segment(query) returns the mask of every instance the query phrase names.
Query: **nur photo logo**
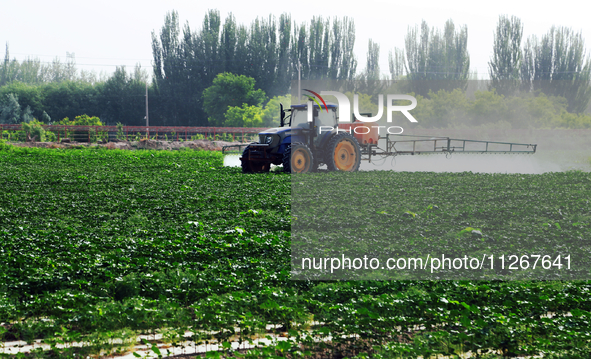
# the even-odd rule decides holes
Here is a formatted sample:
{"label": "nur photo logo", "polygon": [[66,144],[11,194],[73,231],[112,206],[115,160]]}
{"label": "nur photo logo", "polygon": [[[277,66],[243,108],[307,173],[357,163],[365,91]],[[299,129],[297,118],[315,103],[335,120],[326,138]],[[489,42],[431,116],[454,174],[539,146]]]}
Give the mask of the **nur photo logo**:
{"label": "nur photo logo", "polygon": [[[310,100],[307,102],[313,102],[317,104],[319,108],[324,108],[328,112],[326,103],[322,96],[333,96],[337,99],[339,115],[339,123],[351,123],[349,113],[351,113],[351,105],[348,97],[343,93],[335,91],[321,91],[320,94],[314,91],[307,89],[302,89],[314,95],[303,94]],[[392,113],[397,111],[402,113],[410,122],[417,123],[418,121],[408,112],[416,107],[417,101],[414,96],[399,94],[386,94],[386,108],[387,122],[392,123]],[[359,107],[359,95],[354,93],[353,108],[353,114],[356,120],[369,123],[376,122],[382,118],[384,107],[384,95],[378,95],[378,111],[376,115],[371,117],[367,117],[360,114]],[[393,101],[399,101],[401,100],[411,101],[411,105],[395,105]],[[312,111],[310,108],[308,118],[308,122],[312,122]],[[321,106],[319,99],[324,106]]]}

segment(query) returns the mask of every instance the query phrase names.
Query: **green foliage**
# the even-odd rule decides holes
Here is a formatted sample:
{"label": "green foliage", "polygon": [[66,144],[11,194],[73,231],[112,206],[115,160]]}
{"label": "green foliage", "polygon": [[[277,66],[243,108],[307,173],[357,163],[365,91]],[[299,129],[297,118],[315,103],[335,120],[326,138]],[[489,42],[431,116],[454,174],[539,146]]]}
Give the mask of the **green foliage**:
{"label": "green foliage", "polygon": [[116,138],[119,140],[125,140],[125,138],[124,125],[120,122],[118,122],[116,126],[117,127],[117,131]]}
{"label": "green foliage", "polygon": [[[57,125],[72,126],[103,126],[102,121],[98,117],[94,116],[89,116],[85,114],[83,115],[75,116],[74,120],[71,120],[67,117],[63,119],[56,123]],[[100,130],[98,134],[96,129],[89,129],[91,130],[73,131],[66,131],[63,137],[69,137],[73,136],[72,140],[80,141],[83,142],[90,141],[91,143],[96,142],[97,138],[105,138],[108,134]]]}
{"label": "green foliage", "polygon": [[236,75],[229,73],[220,73],[215,78],[212,85],[203,92],[203,107],[209,117],[209,123],[213,126],[222,126],[224,123],[225,114],[229,107],[241,106],[245,104],[249,106],[261,106],[266,97],[264,91],[259,89],[255,91],[255,79],[242,75]]}
{"label": "green foliage", "polygon": [[[54,118],[73,118],[80,114],[85,113],[100,117],[108,123],[114,124],[118,121],[124,121],[129,125],[142,125],[145,114],[145,106],[143,100],[147,75],[138,65],[132,73],[127,73],[124,67],[117,67],[115,73],[99,82],[95,75],[83,71],[77,72],[73,60],[65,64],[55,61],[48,65],[40,65],[38,60],[26,60],[19,63],[16,59],[10,60],[7,48],[4,62],[0,63],[0,102],[3,102],[7,94],[15,94],[22,109],[30,108],[32,116],[48,123]],[[157,100],[150,104],[154,107],[166,108],[166,104]],[[156,96],[155,92],[151,88],[149,96]],[[23,122],[20,119],[13,123]]]}
{"label": "green foliage", "polygon": [[15,124],[19,122],[21,118],[21,110],[17,95],[11,93],[7,94],[0,108],[0,123],[5,124]]}
{"label": "green foliage", "polygon": [[568,101],[568,111],[574,113],[583,113],[587,108],[591,95],[591,59],[586,53],[582,33],[575,33],[571,28],[552,26],[546,35],[539,40],[533,34],[527,41],[523,50],[523,60],[521,71],[522,89],[535,92],[539,91],[549,96],[565,97]]}
{"label": "green foliage", "polygon": [[[8,151],[12,150],[14,146],[10,145],[12,144],[5,143],[7,142],[5,138],[4,137],[4,133],[2,137],[0,140],[0,151]],[[2,336],[2,329],[0,329],[0,349],[2,346],[2,342],[1,344]]]}
{"label": "green foliage", "polygon": [[47,124],[50,124],[51,121],[51,117],[44,111],[43,110],[41,117],[41,121]]}
{"label": "green foliage", "polygon": [[[291,70],[292,79],[296,79],[298,66],[301,66],[301,78],[306,80],[323,79],[335,79],[352,81],[355,77],[357,63],[353,51],[355,40],[355,26],[352,18],[334,19],[332,23],[321,16],[314,16],[308,24],[302,24],[295,26],[291,40],[291,53],[293,70]],[[286,93],[285,91],[274,94]]]}
{"label": "green foliage", "polygon": [[57,141],[57,137],[56,133],[55,133],[51,131],[45,131],[45,140],[48,142],[55,142]]}
{"label": "green foliage", "polygon": [[403,77],[404,73],[405,60],[404,59],[404,51],[398,48],[394,48],[394,52],[390,51],[388,60],[389,64],[389,68],[391,76],[391,81],[398,81]]}
{"label": "green foliage", "polygon": [[103,126],[103,124],[99,118],[95,116],[92,117],[85,114],[83,115],[76,116],[72,122],[71,121],[72,125],[81,126]]}
{"label": "green foliage", "polygon": [[523,31],[523,26],[520,19],[514,16],[510,17],[500,14],[495,33],[493,49],[493,56],[489,64],[489,73],[491,80],[491,89],[495,89],[500,94],[505,95],[512,95],[520,88],[520,72],[522,57],[521,42]]}
{"label": "green foliage", "polygon": [[[474,95],[474,100],[469,102],[465,99],[461,99],[461,97],[457,96],[452,100],[453,102],[460,101],[471,120],[472,125],[481,125],[487,123],[494,123],[500,120],[509,120],[509,105],[504,96],[497,94],[495,89],[488,91],[477,91]],[[515,106],[520,106],[517,104],[511,104]],[[454,117],[453,115],[448,117]]]}
{"label": "green foliage", "polygon": [[[87,78],[87,73],[82,72],[79,77],[75,68],[75,60],[71,59],[63,65],[57,58],[51,64],[42,64],[38,58],[33,59],[29,58],[21,62],[17,61],[16,59],[10,60],[9,48],[7,43],[4,60],[0,65],[0,86],[14,83],[33,84],[39,84],[53,81],[57,82],[67,80],[73,80],[77,78]],[[96,78],[92,76],[88,80]]]}
{"label": "green foliage", "polygon": [[467,49],[467,41],[468,31],[466,26],[461,27],[457,32],[451,19],[446,22],[443,32],[430,28],[424,20],[421,25],[420,32],[418,28],[410,28],[405,38],[406,58],[406,70],[409,87],[408,91],[425,97],[429,91],[436,93],[443,89],[449,91],[466,88],[469,72],[470,61]]}
{"label": "green foliage", "polygon": [[22,125],[22,130],[32,139],[36,137],[35,141],[40,142],[45,142],[46,140],[45,131],[43,127],[42,128],[43,123],[37,120],[33,120],[29,122],[23,122]]}
{"label": "green foliage", "polygon": [[[591,128],[591,115],[585,114],[574,114],[567,112],[568,103],[563,97],[550,97],[543,94],[534,95],[530,93],[506,97],[497,93],[495,89],[488,91],[477,91],[472,98],[468,98],[461,90],[457,89],[450,92],[441,90],[436,93],[430,92],[427,98],[417,95],[417,107],[412,110],[412,114],[418,121],[419,126],[426,128],[447,128],[489,126],[499,126],[503,128]],[[394,118],[400,120],[400,115],[396,114]]]}
{"label": "green foliage", "polygon": [[92,128],[88,130],[88,139],[90,143],[96,143],[97,141],[97,133],[95,129],[93,128]]}
{"label": "green foliage", "polygon": [[[262,115],[262,127],[278,127],[280,124],[280,103],[282,103],[285,109],[289,109],[291,105],[291,95],[289,94],[285,96],[276,96],[269,100],[265,106]],[[255,127],[260,127],[258,126],[252,126]]]}
{"label": "green foliage", "polygon": [[[162,121],[168,124],[178,124],[189,119],[199,125],[209,125],[208,117],[213,117],[204,106],[203,93],[212,83],[219,73],[227,72],[254,78],[258,87],[271,96],[283,95],[289,91],[291,81],[298,76],[298,64],[301,64],[301,79],[329,79],[354,80],[357,62],[354,55],[355,35],[354,21],[350,18],[335,18],[331,20],[316,16],[308,23],[295,25],[289,14],[281,14],[277,19],[273,16],[256,19],[249,27],[238,23],[231,13],[223,22],[218,10],[211,10],[206,13],[198,31],[191,31],[189,27],[181,29],[179,25],[179,14],[174,11],[166,14],[162,28],[152,33],[152,42],[155,90],[163,97],[157,103],[168,110],[160,113]],[[241,106],[244,101],[225,105],[214,121],[223,122],[223,115],[227,106]],[[201,54],[196,56],[188,54]]]}
{"label": "green foliage", "polygon": [[587,129],[591,128],[591,114],[574,114],[566,112],[563,112],[560,117],[560,118],[553,121],[552,125],[559,127],[573,129]]}
{"label": "green foliage", "polygon": [[[22,122],[29,123],[35,119],[33,110],[29,104],[26,105],[24,111],[20,111],[22,107],[20,102],[23,102],[23,98],[19,98],[19,94],[16,92],[6,92],[9,91],[14,91],[16,87],[25,87],[27,90],[31,88],[21,84],[14,86],[8,86],[0,89],[0,94],[3,98],[0,102],[0,124],[14,124]],[[28,95],[32,94],[25,92],[24,101],[25,103],[35,103]],[[44,112],[40,113],[43,119],[49,119],[49,116]],[[5,97],[1,95],[5,93]]]}
{"label": "green foliage", "polygon": [[[371,113],[374,115],[376,115],[378,111],[378,106],[372,102],[372,97],[367,94],[362,93],[357,95],[357,102],[360,113]],[[354,94],[351,92],[346,92],[345,94],[349,99],[351,104],[355,103]]]}
{"label": "green foliage", "polygon": [[22,115],[22,121],[27,123],[33,121],[34,119],[34,117],[32,115],[32,111],[30,107],[28,105],[23,112]]}
{"label": "green foliage", "polygon": [[237,106],[233,107],[228,107],[227,111],[225,115],[225,119],[224,126],[233,127],[261,127],[263,123],[262,114],[263,116],[263,109],[259,106],[250,106],[245,103],[240,107]]}
{"label": "green foliage", "polygon": [[42,119],[45,123],[49,123],[50,118],[61,118],[68,117],[72,118],[82,113],[104,116],[106,120],[114,122],[116,116],[133,125],[142,124],[134,121],[136,119],[140,120],[145,114],[145,109],[143,101],[137,101],[138,96],[144,97],[145,85],[140,75],[127,75],[124,68],[117,68],[114,74],[104,82],[92,83],[85,81],[64,81],[33,84],[29,83],[12,82],[0,88],[0,98],[4,98],[8,94],[13,93],[17,96],[22,108],[30,107],[34,117]]}
{"label": "green foliage", "polygon": [[113,124],[117,122],[125,121],[127,125],[145,125],[145,120],[143,120],[145,113],[145,91],[146,79],[144,79],[140,68],[136,67],[134,74],[128,74],[125,67],[116,67],[115,72],[103,83],[98,87],[102,96],[108,96],[108,101],[105,102],[99,112],[92,112],[99,115],[107,123]]}
{"label": "green foliage", "polygon": [[[258,19],[248,26],[237,23],[231,14],[224,21],[217,10],[210,10],[196,30],[181,29],[176,11],[166,15],[162,28],[151,35],[154,61],[154,80],[148,89],[151,125],[208,125],[209,114],[204,109],[204,90],[210,87],[218,74],[225,72],[251,77],[268,96],[286,94],[300,67],[302,79],[337,79],[351,81],[356,78],[357,64],[353,51],[355,42],[355,27],[352,19],[314,17],[309,22],[295,25],[288,13],[275,18]],[[0,65],[0,102],[5,102],[6,95],[13,94],[18,98],[19,109],[12,105],[1,116],[4,106],[0,104],[0,122],[19,123],[29,121],[21,116],[29,106],[31,116],[49,124],[52,119],[71,118],[84,113],[101,118],[104,123],[112,125],[119,122],[129,125],[145,125],[145,88],[147,77],[144,70],[138,67],[131,71],[119,66],[112,75],[99,81],[96,77],[76,70],[74,61],[43,65],[36,59],[21,61],[11,60],[7,47],[4,60]],[[520,49],[522,23],[518,18],[499,17],[489,71],[498,94],[509,95],[502,85],[506,80],[512,90],[518,82],[522,91],[568,99],[567,112],[582,114],[587,107],[591,93],[588,89],[591,68],[581,35],[566,28],[552,28],[543,38],[530,37]],[[441,31],[428,27],[426,22],[406,35],[406,53],[396,48],[390,58],[390,72],[395,80],[406,78],[412,86],[401,90],[427,97],[430,89],[435,94],[441,89],[463,88],[468,75],[467,31],[465,27],[458,28],[449,20]],[[375,78],[379,45],[371,42],[366,69],[371,69],[371,76],[365,71],[362,78]],[[223,123],[227,105],[214,117],[216,125]],[[412,88],[422,79],[433,81],[425,88]],[[265,116],[263,124],[272,124],[276,116]],[[519,66],[519,79],[515,79],[515,66]],[[582,122],[567,119],[568,126]],[[241,101],[229,106],[243,106]],[[353,91],[352,85],[344,90]]]}
{"label": "green foliage", "polygon": [[61,120],[57,122],[56,121],[56,125],[70,126],[74,126],[74,121],[69,119],[70,118],[66,117]]}
{"label": "green foliage", "polygon": [[[26,84],[18,82],[14,82],[7,85],[0,87],[0,104],[8,95],[13,94],[15,97],[15,101],[18,102],[20,108],[23,109],[29,107],[34,117],[43,120],[43,122],[48,123],[48,121],[43,118],[44,100],[44,93],[41,86]],[[22,120],[18,121],[22,123]]]}
{"label": "green foliage", "polygon": [[365,70],[364,79],[367,81],[375,81],[381,79],[379,63],[379,52],[380,48],[379,44],[374,42],[370,38],[368,41],[368,45],[367,62]]}
{"label": "green foliage", "polygon": [[228,133],[224,133],[222,134],[217,134],[214,136],[211,135],[207,137],[207,140],[214,141],[220,141],[233,142],[234,138],[233,138],[232,134]]}
{"label": "green foliage", "polygon": [[105,91],[101,91],[101,84],[93,85],[89,83],[80,81],[65,81],[57,83],[51,83],[40,86],[39,91],[42,97],[42,107],[35,111],[36,116],[41,117],[41,111],[45,111],[53,119],[73,118],[81,114],[91,114],[91,116],[100,116],[102,112],[107,106],[107,102],[112,100],[113,95]]}
{"label": "green foliage", "polygon": [[[0,221],[3,259],[0,263],[0,321],[11,324],[10,333],[0,327],[0,341],[44,339],[54,351],[35,354],[55,356],[102,356],[134,346],[140,333],[160,333],[173,347],[181,341],[179,334],[191,330],[190,344],[219,344],[227,356],[239,354],[249,358],[326,355],[385,358],[455,356],[468,351],[522,356],[570,354],[574,359],[589,353],[590,284],[583,281],[477,281],[385,281],[327,282],[290,280],[291,223],[291,177],[280,173],[245,176],[236,168],[223,168],[221,153],[202,151],[128,151],[92,149],[72,150],[0,147],[0,162],[4,196],[0,196]],[[581,172],[534,175],[490,175],[467,173],[397,173],[392,179],[406,193],[383,213],[394,235],[410,238],[418,233],[441,240],[450,235],[470,238],[477,227],[487,236],[517,236],[543,233],[543,238],[561,238],[566,243],[590,236],[589,215],[584,213],[589,175]],[[335,188],[371,181],[381,174],[363,172],[333,177]],[[269,335],[271,342],[238,354],[230,347],[233,340],[244,342]],[[548,220],[561,225],[544,229],[541,224]],[[61,343],[84,342],[84,346],[57,346]],[[151,345],[154,355],[165,354],[163,349]],[[289,337],[276,340],[278,333]]]}

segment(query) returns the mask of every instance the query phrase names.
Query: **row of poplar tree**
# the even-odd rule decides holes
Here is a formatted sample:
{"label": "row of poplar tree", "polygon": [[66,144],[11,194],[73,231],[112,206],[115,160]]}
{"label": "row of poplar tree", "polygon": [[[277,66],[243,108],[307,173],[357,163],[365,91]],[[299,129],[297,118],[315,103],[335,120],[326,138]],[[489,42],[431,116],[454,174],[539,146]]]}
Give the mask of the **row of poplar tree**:
{"label": "row of poplar tree", "polygon": [[[489,62],[489,88],[504,96],[512,96],[527,93],[543,93],[548,96],[563,96],[568,102],[568,112],[581,113],[586,110],[591,96],[591,62],[586,53],[583,36],[569,28],[552,26],[547,33],[540,38],[534,35],[523,41],[523,25],[520,18],[502,15],[499,19],[494,35],[493,55]],[[450,19],[441,31],[435,28],[430,28],[424,20],[419,28],[410,28],[406,36],[404,49],[395,48],[389,55],[389,66],[392,79],[405,79],[408,84],[407,90],[428,97],[430,91],[461,89],[465,90],[470,76],[470,61],[467,49],[468,31],[465,25],[458,30]]]}
{"label": "row of poplar tree", "polygon": [[[152,33],[153,71],[149,92],[151,125],[207,126],[209,117],[204,108],[203,94],[219,73],[230,73],[251,77],[268,98],[288,94],[292,79],[337,79],[349,83],[348,91],[356,91],[365,81],[385,79],[407,84],[405,90],[428,98],[430,91],[465,89],[470,78],[470,57],[467,49],[468,31],[466,26],[456,27],[450,19],[442,29],[430,28],[426,22],[416,27],[410,27],[405,37],[405,47],[389,52],[389,77],[384,78],[379,67],[380,47],[370,39],[364,68],[360,70],[353,51],[355,42],[355,25],[353,19],[314,17],[307,23],[297,25],[288,14],[255,20],[250,26],[237,23],[232,14],[222,21],[219,11],[209,10],[197,31],[186,24],[181,28],[176,11],[168,13],[161,29]],[[119,66],[109,78],[98,78],[95,74],[76,71],[74,61],[41,65],[38,60],[17,61],[10,60],[7,46],[5,60],[0,65],[0,122],[8,122],[7,108],[14,108],[16,100],[21,112],[40,119],[58,120],[83,114],[100,117],[107,125],[119,122],[130,125],[145,124],[145,84],[148,79],[146,72],[137,66],[132,73]],[[503,95],[513,95],[517,93],[544,93],[550,96],[561,96],[567,99],[569,112],[580,113],[586,109],[591,95],[589,85],[591,68],[581,34],[564,27],[553,27],[540,39],[534,36],[523,42],[523,25],[517,17],[501,16],[496,27],[493,54],[489,64],[490,88]]]}

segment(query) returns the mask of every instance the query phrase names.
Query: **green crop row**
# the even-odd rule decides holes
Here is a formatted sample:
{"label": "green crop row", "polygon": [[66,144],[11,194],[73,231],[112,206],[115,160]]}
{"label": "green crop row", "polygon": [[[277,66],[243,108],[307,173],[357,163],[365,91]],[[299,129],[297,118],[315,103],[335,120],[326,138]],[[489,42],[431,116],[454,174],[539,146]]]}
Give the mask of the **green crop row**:
{"label": "green crop row", "polygon": [[[39,338],[51,346],[50,350],[38,348],[27,355],[42,357],[100,356],[130,348],[140,334],[161,333],[172,346],[220,343],[220,350],[208,356],[273,357],[365,357],[386,358],[451,355],[470,351],[484,356],[545,354],[581,357],[590,351],[591,287],[588,281],[329,281],[291,280],[291,231],[292,219],[291,176],[283,173],[245,175],[237,168],[223,168],[221,153],[201,151],[124,151],[100,149],[45,149],[2,146],[0,156],[0,344],[20,339],[30,343]],[[527,188],[520,176],[461,174],[394,173],[383,174],[398,179],[399,189],[413,193],[414,207],[390,207],[385,203],[373,211],[392,213],[391,223],[410,232],[432,236],[449,234],[454,219],[477,224],[483,228],[501,225],[504,236],[533,218],[564,224],[560,234],[568,240],[589,233],[588,173],[572,172],[530,176],[536,188]],[[507,191],[506,207],[513,206],[507,199],[539,193],[553,193],[555,183],[567,184],[550,202],[517,214],[519,221],[505,227],[506,218],[499,217],[493,222],[466,207],[483,208],[483,183]],[[351,180],[374,179],[378,172],[334,175],[335,189]],[[449,201],[458,208],[416,218],[403,215],[406,211],[417,213],[433,203],[444,209]],[[273,343],[239,351],[231,349],[230,342],[251,343],[270,335]],[[420,191],[413,183],[442,190]],[[84,341],[84,347],[58,345]],[[556,207],[568,218],[556,217]],[[273,332],[287,336],[279,342]]]}

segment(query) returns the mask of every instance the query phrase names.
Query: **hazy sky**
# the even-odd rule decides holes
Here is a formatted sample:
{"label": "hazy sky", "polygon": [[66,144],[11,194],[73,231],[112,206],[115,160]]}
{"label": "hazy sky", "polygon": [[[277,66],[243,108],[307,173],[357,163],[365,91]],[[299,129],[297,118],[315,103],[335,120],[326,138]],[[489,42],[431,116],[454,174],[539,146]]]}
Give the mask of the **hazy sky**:
{"label": "hazy sky", "polygon": [[468,47],[471,58],[471,70],[477,70],[480,78],[486,77],[493,44],[493,33],[500,14],[519,16],[524,24],[524,39],[533,34],[541,36],[553,25],[572,27],[576,31],[582,31],[588,50],[591,50],[591,25],[588,8],[583,1],[540,2],[499,0],[482,2],[470,1],[406,1],[404,6],[401,1],[379,0],[349,1],[305,1],[297,2],[275,1],[206,1],[176,0],[162,1],[152,0],[86,1],[56,0],[50,1],[12,0],[0,0],[0,53],[4,58],[4,44],[8,42],[11,59],[39,58],[42,62],[51,62],[56,56],[65,62],[67,52],[75,53],[77,68],[110,74],[116,66],[125,65],[129,71],[138,63],[152,73],[151,32],[161,30],[167,11],[178,10],[181,26],[187,22],[195,30],[199,28],[208,9],[219,9],[223,21],[231,11],[239,23],[249,24],[257,17],[277,16],[287,11],[297,23],[308,22],[314,15],[348,17],[354,18],[356,29],[355,50],[359,64],[358,72],[365,67],[367,44],[370,38],[380,45],[381,69],[384,74],[388,73],[388,52],[396,47],[403,48],[405,35],[409,26],[418,26],[423,19],[430,25],[442,29],[446,20],[451,18],[457,26],[466,24],[468,28]]}

